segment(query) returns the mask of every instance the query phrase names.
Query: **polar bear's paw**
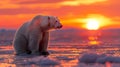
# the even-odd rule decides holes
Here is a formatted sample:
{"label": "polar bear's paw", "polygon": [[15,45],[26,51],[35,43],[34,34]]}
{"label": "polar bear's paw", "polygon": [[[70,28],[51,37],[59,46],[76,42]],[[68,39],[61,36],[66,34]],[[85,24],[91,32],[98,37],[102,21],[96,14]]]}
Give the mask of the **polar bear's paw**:
{"label": "polar bear's paw", "polygon": [[41,52],[41,55],[45,56],[45,57],[51,54],[47,51],[44,52]]}
{"label": "polar bear's paw", "polygon": [[47,51],[43,51],[45,52],[39,52],[33,53],[30,55],[38,56],[42,56],[46,57],[51,54]]}
{"label": "polar bear's paw", "polygon": [[21,56],[27,56],[31,54],[26,53],[22,53],[20,54],[16,54],[14,55]]}

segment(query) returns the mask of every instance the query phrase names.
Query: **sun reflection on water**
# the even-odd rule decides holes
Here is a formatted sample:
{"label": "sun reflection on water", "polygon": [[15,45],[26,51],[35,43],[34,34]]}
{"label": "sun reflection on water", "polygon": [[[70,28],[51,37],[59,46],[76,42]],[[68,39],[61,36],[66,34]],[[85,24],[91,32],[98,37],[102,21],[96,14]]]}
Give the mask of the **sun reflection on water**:
{"label": "sun reflection on water", "polygon": [[100,32],[98,31],[93,30],[95,31],[89,31],[88,34],[89,32],[88,39],[88,44],[91,45],[99,45],[100,43],[99,39],[98,41],[100,34]]}
{"label": "sun reflection on water", "polygon": [[90,41],[89,44],[92,45],[98,45],[100,43],[97,41]]}

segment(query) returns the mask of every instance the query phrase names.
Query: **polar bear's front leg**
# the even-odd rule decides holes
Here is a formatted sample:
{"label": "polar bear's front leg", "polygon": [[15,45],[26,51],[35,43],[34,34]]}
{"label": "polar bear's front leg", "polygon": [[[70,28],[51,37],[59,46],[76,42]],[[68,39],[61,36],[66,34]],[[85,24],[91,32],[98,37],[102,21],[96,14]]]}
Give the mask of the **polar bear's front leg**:
{"label": "polar bear's front leg", "polygon": [[49,38],[49,32],[44,32],[43,35],[43,37],[39,45],[39,51],[40,51],[42,55],[49,55],[48,51],[47,50]]}
{"label": "polar bear's front leg", "polygon": [[39,42],[41,41],[42,37],[42,33],[40,34],[31,34],[30,36],[29,45],[29,49],[31,52],[31,54],[35,55],[39,55],[40,54],[39,49]]}
{"label": "polar bear's front leg", "polygon": [[47,50],[49,38],[49,32],[44,32],[42,36],[43,36],[41,41],[39,45],[39,51],[42,52],[48,51]]}

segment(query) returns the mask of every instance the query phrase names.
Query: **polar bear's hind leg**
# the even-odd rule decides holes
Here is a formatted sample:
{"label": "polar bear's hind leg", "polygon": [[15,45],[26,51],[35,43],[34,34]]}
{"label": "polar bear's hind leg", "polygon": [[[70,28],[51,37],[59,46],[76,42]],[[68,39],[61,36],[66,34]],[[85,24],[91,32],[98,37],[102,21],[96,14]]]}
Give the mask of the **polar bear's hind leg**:
{"label": "polar bear's hind leg", "polygon": [[15,40],[14,41],[14,49],[16,53],[16,55],[21,55],[30,54],[32,52],[28,49],[28,45],[27,38],[26,40],[24,36],[17,36]]}

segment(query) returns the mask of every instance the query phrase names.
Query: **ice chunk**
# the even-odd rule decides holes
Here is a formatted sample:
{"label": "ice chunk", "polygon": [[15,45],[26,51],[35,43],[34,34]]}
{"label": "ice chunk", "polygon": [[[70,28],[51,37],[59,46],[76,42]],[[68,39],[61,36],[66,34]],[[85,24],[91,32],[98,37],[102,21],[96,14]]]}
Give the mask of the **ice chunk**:
{"label": "ice chunk", "polygon": [[109,55],[102,54],[90,53],[85,53],[87,54],[83,54],[79,59],[79,62],[88,63],[104,63],[108,62],[115,63],[120,63],[120,57],[117,57]]}
{"label": "ice chunk", "polygon": [[65,56],[57,56],[56,58],[60,60],[65,60],[69,61],[70,60],[74,60],[76,58],[72,58]]}
{"label": "ice chunk", "polygon": [[108,56],[104,56],[106,57],[101,57],[96,60],[96,62],[101,63],[109,62],[116,63],[120,63],[120,57]]}
{"label": "ice chunk", "polygon": [[59,65],[61,63],[59,61],[53,58],[45,57],[36,57],[31,59],[30,58],[29,63],[32,62],[30,63],[35,63],[41,65]]}
{"label": "ice chunk", "polygon": [[95,63],[97,59],[99,56],[97,54],[91,53],[86,53],[82,55],[80,59],[79,57],[79,61],[85,63]]}

